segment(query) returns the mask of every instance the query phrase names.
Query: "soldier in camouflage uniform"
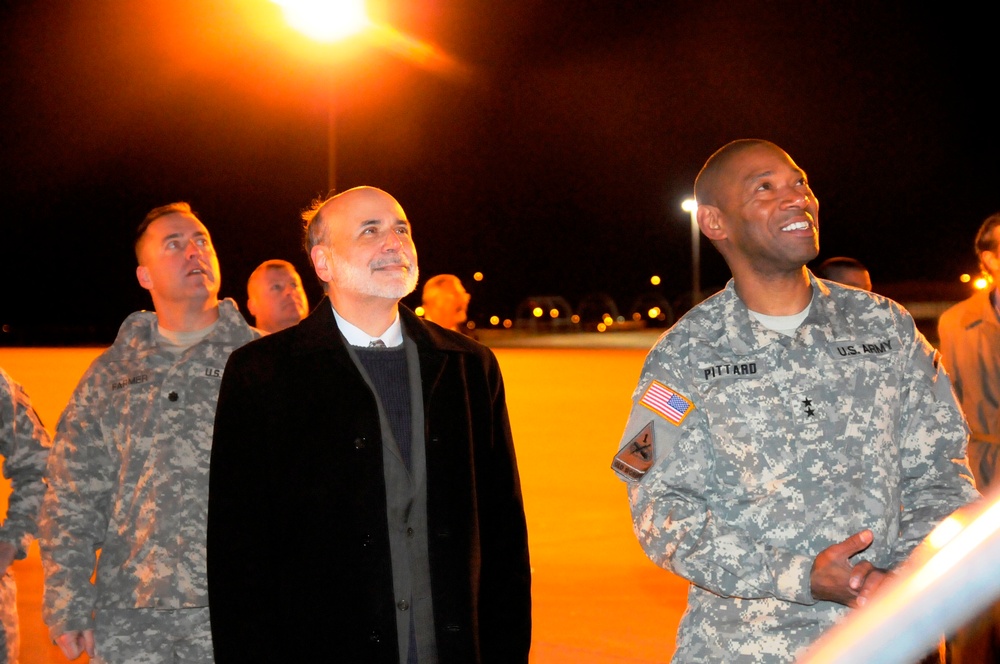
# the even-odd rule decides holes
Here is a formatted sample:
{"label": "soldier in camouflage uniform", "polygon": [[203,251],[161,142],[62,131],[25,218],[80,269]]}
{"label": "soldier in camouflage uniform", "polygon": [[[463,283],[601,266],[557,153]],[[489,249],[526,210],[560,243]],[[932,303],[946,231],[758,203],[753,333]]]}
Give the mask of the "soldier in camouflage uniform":
{"label": "soldier in camouflage uniform", "polygon": [[29,543],[37,528],[37,517],[45,489],[43,474],[51,443],[48,436],[22,387],[13,381],[6,372],[0,369],[0,455],[4,456],[3,473],[11,482],[12,491],[9,497],[7,513],[0,527],[0,664],[17,662],[19,653],[19,641],[15,583],[9,568],[12,561],[26,556]]}
{"label": "soldier in camouflage uniform", "polygon": [[944,516],[977,498],[965,460],[967,429],[945,373],[907,311],[885,298],[814,278],[804,265],[818,254],[818,205],[801,169],[777,146],[763,141],[738,141],[724,147],[707,162],[696,183],[699,226],[725,257],[734,277],[725,290],[693,309],[660,339],[647,357],[614,469],[627,481],[635,533],[651,560],[690,581],[688,608],[679,628],[674,662],[790,662],[852,606],[862,605]]}
{"label": "soldier in camouflage uniform", "polygon": [[[42,509],[40,541],[46,581],[43,615],[51,633],[70,660],[84,652],[105,662],[212,662],[207,590],[205,538],[210,450],[218,391],[227,358],[234,349],[259,336],[247,323],[232,300],[218,301],[220,278],[218,261],[207,230],[186,204],[179,203],[152,210],[137,230],[138,283],[150,292],[156,312],[135,312],[125,320],[113,345],[90,365],[60,419],[47,471],[49,484]],[[97,549],[101,549],[95,584],[90,584]]]}

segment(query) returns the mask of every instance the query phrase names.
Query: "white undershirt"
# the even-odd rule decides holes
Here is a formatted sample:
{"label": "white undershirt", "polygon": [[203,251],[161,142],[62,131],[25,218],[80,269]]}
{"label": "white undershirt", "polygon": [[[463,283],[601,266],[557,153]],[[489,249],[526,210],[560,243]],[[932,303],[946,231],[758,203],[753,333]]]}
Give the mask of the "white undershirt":
{"label": "white undershirt", "polygon": [[218,324],[218,319],[203,329],[187,332],[181,332],[169,330],[163,328],[157,324],[157,328],[158,342],[161,347],[176,355],[178,355],[197,344],[212,333]]}
{"label": "white undershirt", "polygon": [[791,337],[806,318],[809,312],[812,300],[811,299],[808,305],[799,313],[786,316],[771,316],[750,310],[748,310],[750,315],[764,326],[771,330],[787,336]]}

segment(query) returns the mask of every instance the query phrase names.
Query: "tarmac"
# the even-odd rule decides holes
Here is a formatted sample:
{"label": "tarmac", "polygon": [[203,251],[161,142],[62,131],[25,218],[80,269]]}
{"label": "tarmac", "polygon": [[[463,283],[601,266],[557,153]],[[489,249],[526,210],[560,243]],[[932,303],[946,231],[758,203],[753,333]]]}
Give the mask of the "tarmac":
{"label": "tarmac", "polygon": [[[670,661],[677,626],[686,603],[687,583],[650,562],[641,551],[632,532],[625,488],[610,469],[611,456],[617,451],[643,358],[662,330],[620,332],[523,335],[484,335],[482,340],[495,349],[503,372],[527,516],[532,567],[533,625],[531,664],[648,664]],[[51,432],[79,377],[102,348],[0,348],[0,365],[27,388],[47,428]],[[14,563],[22,628],[22,664],[48,664],[67,661],[49,639],[40,616],[42,577],[36,544],[26,560]],[[0,485],[0,513],[5,513],[7,488]],[[282,662],[280,652],[267,659]]]}

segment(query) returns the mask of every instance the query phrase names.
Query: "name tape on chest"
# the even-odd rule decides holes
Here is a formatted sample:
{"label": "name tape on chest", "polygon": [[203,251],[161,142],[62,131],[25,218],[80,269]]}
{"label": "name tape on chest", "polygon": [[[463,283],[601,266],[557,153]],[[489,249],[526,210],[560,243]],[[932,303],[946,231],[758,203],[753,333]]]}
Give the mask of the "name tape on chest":
{"label": "name tape on chest", "polygon": [[639,401],[640,404],[659,415],[676,426],[680,425],[690,412],[694,410],[694,406],[692,402],[682,395],[659,382],[654,380],[646,389]]}
{"label": "name tape on chest", "polygon": [[653,426],[651,421],[623,447],[614,458],[611,467],[622,479],[635,481],[641,479],[653,464],[655,453]]}
{"label": "name tape on chest", "polygon": [[722,363],[713,365],[699,366],[696,372],[696,378],[700,380],[710,381],[720,379],[738,379],[755,377],[764,372],[764,364],[759,360],[735,363]]}
{"label": "name tape on chest", "polygon": [[866,356],[871,357],[899,351],[898,342],[890,339],[863,342],[857,341],[842,342],[831,344],[828,348],[830,355],[835,359],[843,359],[861,356]]}

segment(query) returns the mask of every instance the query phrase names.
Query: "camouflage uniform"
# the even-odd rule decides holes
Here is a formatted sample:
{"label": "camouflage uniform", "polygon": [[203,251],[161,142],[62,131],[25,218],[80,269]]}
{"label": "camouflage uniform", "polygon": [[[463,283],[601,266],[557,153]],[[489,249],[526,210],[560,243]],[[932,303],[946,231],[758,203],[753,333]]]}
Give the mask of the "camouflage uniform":
{"label": "camouflage uniform", "polygon": [[[768,329],[752,318],[732,285],[694,309],[665,334],[647,356],[616,464],[624,457],[639,462],[628,487],[636,536],[651,560],[690,581],[688,607],[680,625],[674,662],[781,662],[790,661],[849,609],[836,603],[814,600],[810,590],[810,571],[816,554],[862,529],[871,529],[875,541],[862,556],[882,568],[898,565],[944,516],[977,498],[964,460],[967,429],[945,373],[938,366],[935,353],[904,309],[883,297],[814,279],[810,313],[791,338]],[[648,455],[648,470],[642,475],[642,454]]]}
{"label": "camouflage uniform", "polygon": [[[94,361],[81,380],[59,422],[48,470],[50,486],[43,503],[40,542],[46,581],[43,615],[54,639],[66,631],[93,629],[93,612],[139,609],[175,610],[208,606],[205,547],[210,449],[218,391],[228,357],[233,350],[260,335],[245,322],[232,300],[221,301],[217,326],[205,339],[178,355],[158,346],[156,314],[138,311],[125,320],[113,345]],[[95,586],[90,583],[97,548],[102,549]],[[98,653],[105,652],[99,630],[96,634]],[[147,624],[142,612],[136,613],[138,623]]]}
{"label": "camouflage uniform", "polygon": [[[12,484],[7,513],[0,527],[0,541],[17,546],[16,559],[23,559],[27,554],[28,545],[37,528],[37,517],[45,489],[42,479],[50,447],[48,436],[22,387],[14,382],[7,373],[0,369],[0,455],[4,456],[3,472]],[[19,643],[15,584],[9,569],[0,571],[0,662],[17,662]]]}

